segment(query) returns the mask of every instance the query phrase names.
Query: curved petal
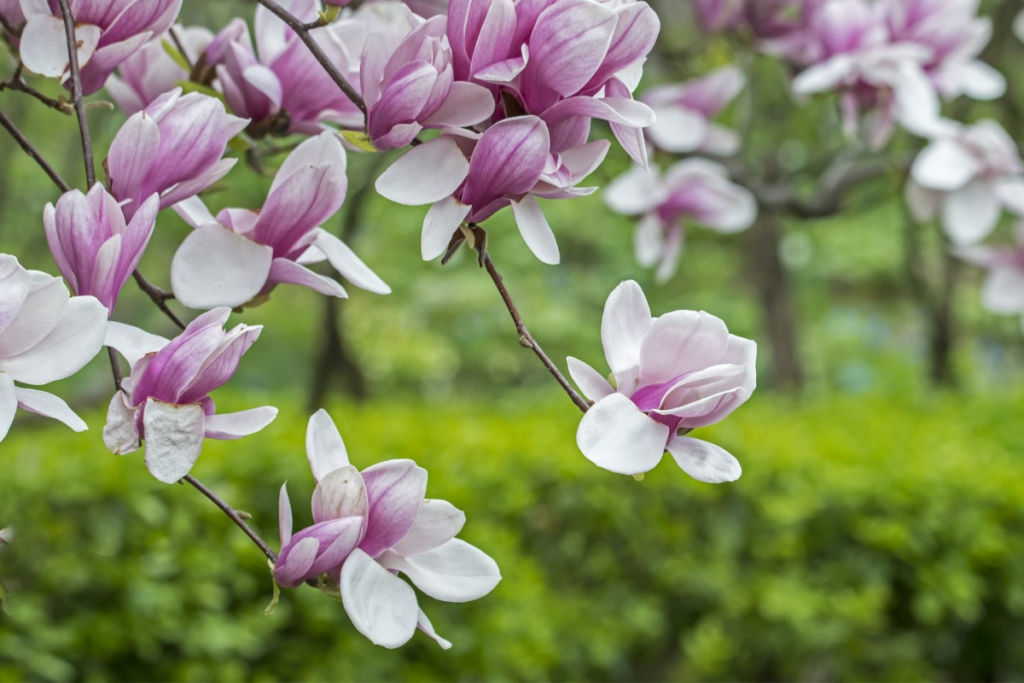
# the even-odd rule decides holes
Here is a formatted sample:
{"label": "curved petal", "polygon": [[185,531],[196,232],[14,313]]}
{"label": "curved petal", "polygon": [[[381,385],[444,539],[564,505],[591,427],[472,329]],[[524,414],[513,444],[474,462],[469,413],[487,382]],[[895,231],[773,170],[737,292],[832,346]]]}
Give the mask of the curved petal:
{"label": "curved petal", "polygon": [[319,230],[313,244],[322,251],[331,265],[347,280],[359,288],[378,294],[391,294],[391,288],[378,276],[340,239],[327,231]]}
{"label": "curved petal", "polygon": [[98,354],[103,345],[107,323],[107,309],[94,297],[74,297],[69,300],[60,322],[48,335],[32,348],[17,356],[0,359],[0,371],[9,373],[16,381],[35,385],[44,384],[66,378],[76,373]]}
{"label": "curved petal", "polygon": [[369,505],[366,487],[360,474],[354,466],[348,465],[332,471],[319,481],[312,497],[312,512],[314,520],[318,524],[323,522],[346,517],[368,517]]}
{"label": "curved petal", "polygon": [[106,421],[103,431],[103,438],[105,446],[115,455],[124,455],[138,450],[140,438],[136,416],[136,409],[129,405],[126,394],[122,391],[118,391],[112,398],[108,408]]}
{"label": "curved petal", "polygon": [[112,321],[107,324],[106,335],[104,345],[115,349],[127,360],[132,368],[143,357],[148,354],[157,352],[169,343],[167,339],[146,332],[133,326]]}
{"label": "curved petal", "polygon": [[0,372],[0,442],[6,437],[13,422],[18,406],[18,399],[13,379],[8,374]]}
{"label": "curved petal", "polygon": [[635,281],[629,280],[622,283],[610,294],[605,306],[601,327],[601,336],[608,366],[618,379],[619,390],[625,393],[632,393],[633,387],[625,386],[624,379],[634,371],[638,372],[640,363],[641,346],[653,322],[649,306],[642,290]]}
{"label": "curved petal", "polygon": [[411,639],[416,630],[419,611],[414,591],[408,584],[384,568],[363,551],[356,548],[344,563],[341,574],[341,591],[344,608],[356,629],[375,644],[391,649],[402,646]]}
{"label": "curved petal", "polygon": [[528,247],[541,262],[551,265],[558,264],[560,260],[558,245],[553,232],[544,214],[535,197],[528,193],[521,201],[511,201],[513,213],[521,234]]}
{"label": "curved petal", "polygon": [[461,199],[465,203],[480,209],[505,195],[517,195],[529,191],[540,178],[548,161],[550,149],[550,137],[547,125],[537,116],[522,116],[504,120],[492,126],[482,135],[473,152],[468,175]]}
{"label": "curved petal", "polygon": [[309,419],[306,436],[306,449],[308,461],[315,480],[319,481],[332,472],[345,467],[349,465],[347,451],[339,431],[328,413],[321,408]]}
{"label": "curved petal", "polygon": [[587,398],[593,401],[597,401],[615,392],[611,384],[593,368],[587,364],[573,357],[568,357],[567,362],[570,375],[581,391]]}
{"label": "curved petal", "polygon": [[670,427],[657,422],[641,412],[631,400],[622,394],[614,393],[595,403],[582,418],[577,434],[577,444],[585,456],[596,465],[613,472],[632,475],[646,472],[652,469],[660,462],[670,435]]}
{"label": "curved petal", "polygon": [[32,287],[33,279],[29,272],[20,266],[17,259],[13,256],[5,254],[0,254],[0,335],[14,319],[20,310],[24,301]]}
{"label": "curved petal", "polygon": [[490,118],[495,108],[494,95],[486,88],[474,83],[459,81],[452,84],[451,90],[447,98],[438,110],[422,122],[424,126],[443,126],[462,127],[475,125]]}
{"label": "curved petal", "polygon": [[315,272],[296,262],[286,258],[275,258],[272,262],[267,282],[268,287],[278,284],[292,284],[308,288],[323,295],[341,298],[347,298],[348,294],[342,285],[333,279]]}
{"label": "curved petal", "polygon": [[60,398],[52,394],[41,391],[15,387],[19,407],[30,412],[60,421],[76,432],[83,432],[88,430],[86,423]]}
{"label": "curved petal", "polygon": [[639,166],[634,166],[630,170],[616,178],[606,189],[604,195],[605,201],[612,210],[627,216],[639,215],[651,211],[667,199],[667,193],[657,173]]}
{"label": "curved petal", "polygon": [[[69,55],[64,23],[61,17],[50,15],[37,15],[29,18],[22,31],[20,42],[20,53],[21,61],[28,70],[39,75],[54,78],[62,78],[69,69]],[[88,63],[95,51],[101,35],[101,28],[94,25],[78,23],[76,27],[75,36],[78,43],[78,62],[80,67],[84,67]]]}
{"label": "curved petal", "polygon": [[455,538],[464,526],[466,519],[465,514],[447,501],[426,499],[420,506],[412,526],[406,536],[393,547],[393,551],[399,555],[409,557],[434,549]]}
{"label": "curved petal", "polygon": [[939,139],[926,146],[916,158],[911,169],[911,175],[918,184],[927,189],[946,191],[956,190],[966,185],[980,170],[980,165],[976,158],[954,139]]}
{"label": "curved petal", "polygon": [[459,228],[470,212],[472,207],[461,202],[452,196],[448,196],[433,204],[425,217],[421,237],[421,255],[424,261],[432,260],[443,254],[448,246],[453,235]]}
{"label": "curved petal", "polygon": [[283,484],[279,494],[279,531],[281,546],[282,549],[290,543],[292,537],[293,527],[293,516],[289,496],[287,490],[287,484]]}
{"label": "curved petal", "polygon": [[644,340],[640,353],[640,381],[645,385],[668,381],[681,375],[720,364],[728,349],[729,337],[728,329],[722,320],[706,312],[676,311],[662,316],[654,322]]}
{"label": "curved petal", "polygon": [[956,246],[961,247],[976,244],[985,238],[996,228],[1001,212],[1000,203],[989,183],[982,180],[975,180],[966,186],[946,196],[942,208],[942,222],[947,234]]}
{"label": "curved petal", "polygon": [[167,484],[176,483],[188,474],[200,455],[205,433],[205,411],[200,403],[181,405],[166,403],[150,398],[146,403],[144,415],[145,443],[145,463],[150,472],[157,480]]}
{"label": "curved petal", "polygon": [[408,533],[424,500],[427,482],[427,472],[410,460],[390,460],[367,468],[362,473],[370,503],[369,524],[365,536],[359,545],[370,557],[375,557],[396,544]]}
{"label": "curved petal", "polygon": [[208,415],[205,421],[205,437],[220,440],[234,440],[257,433],[273,422],[279,412],[276,407],[265,406],[238,412],[223,414]]}
{"label": "curved petal", "polygon": [[669,104],[661,106],[655,106],[656,120],[646,131],[654,145],[663,150],[674,153],[685,153],[692,152],[700,148],[708,138],[709,126],[708,121],[701,113],[677,105]]}
{"label": "curved petal", "polygon": [[438,643],[442,649],[447,650],[452,647],[452,643],[443,638],[436,633],[430,621],[424,612],[421,609],[418,614],[418,618],[417,625],[419,629]]}
{"label": "curved petal", "polygon": [[37,271],[30,271],[31,286],[17,314],[0,334],[0,358],[14,356],[30,350],[38,344],[59,325],[66,311],[70,297],[68,290],[62,280]]}
{"label": "curved petal", "polygon": [[219,306],[238,307],[248,302],[262,290],[269,276],[273,257],[273,248],[253,241],[219,225],[207,225],[197,229],[186,238],[172,260],[171,271],[172,288],[177,299],[186,307],[198,309],[211,309]]}
{"label": "curved petal", "polygon": [[668,443],[668,450],[679,466],[688,474],[699,481],[710,483],[723,483],[737,480],[742,475],[742,469],[737,459],[720,447],[710,443],[690,437],[677,436]]}
{"label": "curved petal", "polygon": [[444,135],[436,139],[415,147],[394,162],[375,182],[376,191],[389,200],[400,204],[414,206],[434,203],[452,195],[466,179],[470,164],[453,136]]}
{"label": "curved petal", "polygon": [[478,599],[490,593],[501,580],[500,570],[495,561],[476,547],[458,539],[453,539],[436,548],[413,556],[402,557],[390,552],[384,555],[381,560],[385,567],[396,569],[406,574],[415,585],[426,594],[436,599],[448,602],[466,602]]}

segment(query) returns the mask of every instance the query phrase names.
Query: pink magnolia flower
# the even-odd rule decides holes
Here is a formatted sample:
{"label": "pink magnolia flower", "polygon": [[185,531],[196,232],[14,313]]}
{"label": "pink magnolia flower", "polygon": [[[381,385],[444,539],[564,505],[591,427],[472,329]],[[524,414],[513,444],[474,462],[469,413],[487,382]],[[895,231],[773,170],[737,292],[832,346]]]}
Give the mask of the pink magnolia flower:
{"label": "pink magnolia flower", "polygon": [[[0,0],[0,17],[2,17],[6,26],[11,26],[16,30],[24,25],[26,19],[21,7],[20,0]],[[20,44],[20,37],[4,31],[3,36],[16,50]]]}
{"label": "pink magnolia flower", "polygon": [[880,0],[880,8],[892,42],[917,44],[928,49],[928,56],[923,66],[943,99],[951,99],[962,95],[981,100],[992,100],[1002,96],[1006,89],[1006,79],[997,71],[977,58],[992,37],[991,19],[976,16],[979,4],[977,0]]}
{"label": "pink magnolia flower", "polygon": [[735,131],[712,124],[711,120],[736,97],[745,84],[745,77],[737,67],[729,65],[703,77],[680,84],[658,86],[649,90],[642,99],[654,110],[658,120],[645,132],[657,148],[674,153],[687,153],[696,151],[723,156],[729,156],[738,152],[740,141]]}
{"label": "pink magnolia flower", "polygon": [[434,16],[447,14],[449,5],[449,0],[405,0],[405,4],[414,12],[419,16],[429,18]]}
{"label": "pink magnolia flower", "polygon": [[686,223],[691,221],[723,233],[734,233],[750,228],[757,215],[757,199],[746,189],[729,181],[726,168],[696,157],[678,162],[662,177],[657,169],[647,170],[637,166],[614,181],[605,192],[606,203],[615,211],[627,216],[644,215],[637,228],[635,242],[638,261],[645,267],[658,266],[656,277],[662,283],[674,275],[682,252]]}
{"label": "pink magnolia flower", "polygon": [[[153,38],[167,30],[176,20],[183,0],[70,0],[69,5],[76,22],[76,35],[83,92],[87,95],[98,91],[117,67]],[[21,9],[27,20],[21,38],[20,58],[28,70],[47,77],[66,79],[70,74],[69,57],[62,11],[56,0],[21,0]]]}
{"label": "pink magnolia flower", "polygon": [[360,75],[363,97],[368,110],[368,133],[373,146],[382,151],[406,146],[425,128],[462,127],[475,125],[489,119],[494,111],[495,104],[491,91],[478,84],[454,80],[451,51],[446,39],[446,19],[440,16],[426,21],[413,17],[413,22],[419,22],[391,52],[379,36],[369,36],[362,58]]}
{"label": "pink magnolia flower", "polygon": [[919,153],[911,169],[911,180],[907,188],[907,197],[910,208],[918,220],[930,220],[940,213],[943,227],[956,246],[973,245],[989,235],[996,226],[1004,208],[1024,212],[1024,166],[1015,144],[999,124],[991,120],[983,120],[970,126],[950,125]]}
{"label": "pink magnolia flower", "polygon": [[[244,20],[236,19],[218,34],[206,53],[208,63],[216,68],[217,77],[228,105],[235,114],[251,119],[250,133],[256,135],[294,133],[315,134],[321,131],[323,122],[332,122],[348,128],[362,128],[362,114],[338,87],[295,33],[275,15],[261,5],[256,9],[254,27],[257,55]],[[345,22],[315,29],[309,33],[351,84],[358,81],[358,53],[350,52],[348,32],[359,27]],[[295,16],[306,22],[316,20],[320,7],[319,0],[290,0],[280,3]]]}
{"label": "pink magnolia flower", "polygon": [[[168,34],[161,39],[150,42],[122,63],[118,69],[118,75],[112,75],[107,81],[105,86],[112,99],[129,115],[143,110],[160,96],[173,90],[183,81],[187,81],[190,75],[168,52],[169,47],[177,48]],[[213,34],[208,29],[198,26],[185,28],[177,25],[174,30],[184,49],[184,55],[193,65],[197,62],[213,38]]]}
{"label": "pink magnolia flower", "polygon": [[196,229],[182,244],[172,261],[171,278],[174,293],[182,304],[192,308],[206,309],[218,306],[239,307],[285,283],[301,285],[330,296],[347,297],[344,288],[333,279],[314,273],[303,265],[326,260],[347,279],[358,287],[380,294],[390,293],[390,288],[339,239],[318,226],[342,207],[347,188],[345,151],[334,132],[323,132],[318,136],[305,141],[290,154],[276,176],[263,209],[258,212],[241,209],[224,209],[215,219],[197,197],[176,207],[180,215]]}
{"label": "pink magnolia flower", "polygon": [[233,167],[237,159],[222,159],[228,142],[246,126],[247,121],[227,114],[222,103],[215,98],[196,93],[182,96],[180,87],[159,97],[143,110],[131,116],[113,139],[106,162],[109,191],[123,206],[125,218],[131,220],[147,198],[156,193],[160,195],[160,209],[165,208],[196,195],[218,181]]}
{"label": "pink magnolia flower", "polygon": [[703,31],[716,32],[733,28],[742,23],[745,6],[748,0],[691,0],[697,22]]}
{"label": "pink magnolia flower", "polygon": [[275,580],[284,587],[297,587],[305,581],[326,574],[329,580],[340,585],[341,602],[356,628],[377,645],[396,649],[410,640],[418,627],[447,650],[452,644],[436,634],[428,618],[419,607],[412,587],[397,575],[404,574],[425,594],[445,602],[466,602],[484,597],[502,579],[497,564],[478,548],[456,538],[465,523],[465,515],[446,501],[425,499],[427,472],[410,460],[389,460],[360,471],[350,464],[340,433],[327,413],[321,410],[310,419],[307,435],[307,455],[317,484],[312,500],[314,525],[293,534],[292,510],[285,485],[280,493],[280,528],[282,548],[275,567]]}
{"label": "pink magnolia flower", "polygon": [[188,474],[200,455],[204,438],[227,440],[237,439],[260,431],[277,417],[277,409],[269,406],[228,414],[217,414],[210,393],[228,381],[237,369],[240,359],[260,335],[263,326],[238,325],[229,332],[223,327],[231,312],[229,308],[218,308],[199,316],[177,337],[170,341],[129,326],[111,322],[105,343],[127,359],[132,370],[110,402],[104,434],[104,443],[114,454],[123,455],[137,450],[141,438],[146,444],[145,464],[156,479],[164,483],[175,483]]}
{"label": "pink magnolia flower", "polygon": [[1020,316],[1022,329],[1024,332],[1024,221],[1017,225],[1016,233],[1017,243],[1015,247],[972,247],[959,249],[956,253],[965,260],[985,268],[988,273],[982,288],[981,301],[984,308],[993,313]]}
{"label": "pink magnolia flower", "polygon": [[615,388],[597,370],[574,358],[568,358],[570,374],[583,393],[595,402],[585,414],[577,431],[577,443],[584,455],[595,464],[616,473],[638,475],[655,468],[667,450],[686,473],[702,482],[717,483],[738,479],[742,470],[734,457],[718,446],[683,435],[692,429],[719,422],[745,402],[756,388],[756,343],[730,334],[723,321],[705,312],[675,311],[654,319],[642,290],[634,281],[620,283],[607,300],[602,323],[602,337],[606,358],[614,374]]}
{"label": "pink magnolia flower", "polygon": [[74,294],[95,296],[112,315],[120,291],[138,264],[153,232],[159,207],[159,198],[156,194],[150,196],[127,224],[117,200],[108,193],[102,185],[97,183],[86,195],[76,189],[64,194],[55,207],[48,203],[44,210],[44,227],[51,253]]}
{"label": "pink magnolia flower", "polygon": [[18,408],[59,420],[77,432],[85,431],[88,427],[59,397],[42,391],[20,387],[14,384],[43,385],[69,377],[80,370],[100,352],[107,327],[107,313],[102,304],[91,296],[71,297],[62,280],[41,272],[25,270],[12,255],[0,254],[0,442],[7,434]]}
{"label": "pink magnolia flower", "polygon": [[[505,93],[510,100],[501,99],[502,110],[495,118],[525,113],[540,116],[552,130],[552,151],[559,152],[582,145],[586,140],[591,119],[607,120],[621,144],[639,164],[646,162],[641,130],[655,121],[650,108],[631,99],[644,63],[661,29],[657,14],[644,2],[629,0],[540,0],[515,4],[510,0],[452,0],[448,16],[448,38],[451,43],[455,78],[491,86],[496,94]],[[517,103],[510,110],[508,102]]]}

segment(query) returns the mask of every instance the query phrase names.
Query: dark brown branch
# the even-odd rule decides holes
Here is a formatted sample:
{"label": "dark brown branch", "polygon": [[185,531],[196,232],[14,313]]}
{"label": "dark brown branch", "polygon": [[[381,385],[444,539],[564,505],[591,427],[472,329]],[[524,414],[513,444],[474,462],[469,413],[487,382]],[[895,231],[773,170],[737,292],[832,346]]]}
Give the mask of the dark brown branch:
{"label": "dark brown branch", "polygon": [[175,298],[173,294],[166,291],[148,281],[139,270],[135,270],[132,275],[141,290],[148,295],[157,306],[173,323],[181,329],[185,329],[186,325],[178,317],[167,305],[166,302]]}
{"label": "dark brown branch", "polygon": [[113,377],[116,391],[120,391],[123,380],[123,375],[119,360],[118,359],[116,350],[112,347],[107,347]]}
{"label": "dark brown branch", "polygon": [[96,182],[96,178],[90,132],[84,102],[77,52],[78,43],[75,30],[75,21],[67,0],[58,0],[62,11],[68,48],[71,74],[73,102],[78,120],[81,137],[87,189],[91,189]]}
{"label": "dark brown branch", "polygon": [[[367,115],[367,109],[364,101],[359,93],[352,87],[334,64],[330,60],[310,33],[310,27],[286,10],[273,0],[256,0],[286,23],[298,36],[336,84],[348,98],[362,112],[365,122]],[[315,27],[319,26],[319,22],[315,22]]]}
{"label": "dark brown branch", "polygon": [[40,167],[58,187],[63,192],[70,191],[70,187],[45,159],[23,135],[4,113],[0,110],[0,126],[6,129],[22,148]]}
{"label": "dark brown branch", "polygon": [[519,337],[519,344],[533,351],[560,385],[574,403],[581,411],[586,412],[590,406],[589,402],[580,396],[532,336],[524,322],[489,254],[485,253],[483,257],[483,265],[493,281],[515,324]]}
{"label": "dark brown branch", "polygon": [[198,490],[219,508],[247,535],[272,563],[277,561],[277,553],[248,525],[237,511],[191,475],[186,475],[183,480]]}

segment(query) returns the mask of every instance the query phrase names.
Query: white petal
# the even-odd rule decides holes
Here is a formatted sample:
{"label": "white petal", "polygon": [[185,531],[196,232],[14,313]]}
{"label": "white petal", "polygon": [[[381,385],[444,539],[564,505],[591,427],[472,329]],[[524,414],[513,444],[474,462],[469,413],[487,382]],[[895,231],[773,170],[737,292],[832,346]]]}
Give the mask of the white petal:
{"label": "white petal", "polygon": [[993,268],[986,279],[982,291],[982,305],[988,310],[995,313],[1015,314],[1024,312],[1024,273],[1014,268]]}
{"label": "white petal", "polygon": [[395,553],[407,557],[434,549],[457,536],[465,524],[466,519],[465,514],[447,501],[441,500],[426,499],[420,506],[412,526],[406,536],[393,547]]}
{"label": "white petal", "polygon": [[652,469],[661,461],[671,429],[665,425],[657,422],[640,411],[630,399],[620,393],[614,393],[600,400],[589,409],[581,421],[577,434],[577,443],[580,449],[589,460],[600,467],[621,474],[640,474]]}
{"label": "white petal", "polygon": [[205,419],[205,434],[206,438],[222,440],[235,440],[259,432],[271,423],[277,417],[278,409],[274,407],[266,406],[239,412],[211,415]]}
{"label": "white petal", "polygon": [[708,121],[701,113],[679,106],[671,105],[669,106],[654,107],[657,117],[655,123],[646,130],[652,142],[660,149],[674,153],[683,153],[692,152],[703,146],[708,134]]}
{"label": "white petal", "polygon": [[1024,217],[1024,178],[1010,178],[998,182],[996,186],[996,193],[1005,208],[1019,217]]}
{"label": "white petal", "polygon": [[166,403],[151,398],[146,401],[144,417],[145,441],[145,463],[150,472],[157,480],[167,484],[176,483],[188,474],[200,455],[205,433],[205,414],[202,404],[179,405]]}
{"label": "white petal", "polygon": [[20,355],[0,360],[0,371],[8,372],[15,380],[29,384],[44,384],[71,376],[77,372],[96,356],[102,347],[107,324],[108,310],[93,297],[71,297],[59,323],[46,337],[32,348]]}
{"label": "white petal", "polygon": [[284,258],[275,258],[272,262],[268,282],[275,284],[292,284],[308,288],[323,295],[339,298],[348,298],[348,294],[342,285],[332,278],[317,273],[294,261]]}
{"label": "white petal", "polygon": [[347,451],[339,431],[328,413],[321,408],[310,419],[307,427],[306,442],[307,457],[315,480],[319,481],[332,472],[349,465]]}
{"label": "white petal", "polygon": [[430,621],[424,612],[420,609],[418,616],[417,627],[428,636],[435,640],[439,644],[442,649],[447,650],[452,647],[452,643],[443,638],[436,633]]}
{"label": "white petal", "polygon": [[22,409],[60,421],[76,432],[83,432],[88,430],[86,423],[69,407],[65,401],[54,395],[46,392],[23,388],[16,388],[18,403]]}
{"label": "white petal", "polygon": [[[69,70],[68,46],[63,19],[57,16],[47,15],[38,15],[30,18],[23,30],[20,43],[21,47],[20,52],[21,59],[26,68],[33,73],[52,78],[61,78]],[[96,49],[102,30],[96,25],[77,23],[75,36],[78,43],[78,66],[83,67],[88,63]]]}
{"label": "white petal", "polygon": [[422,258],[427,261],[433,260],[444,253],[454,233],[469,214],[471,207],[460,202],[450,195],[434,203],[425,217],[421,239],[421,250]]}
{"label": "white petal", "polygon": [[379,194],[397,203],[412,206],[430,204],[449,196],[456,191],[468,174],[470,163],[453,137],[446,135],[413,148],[394,163],[377,179],[375,186]]}
{"label": "white petal", "polygon": [[19,312],[0,334],[0,358],[14,356],[27,351],[35,346],[56,328],[65,314],[70,296],[68,289],[62,280],[37,271],[29,271],[31,282],[30,289],[21,304]]}
{"label": "white petal", "polygon": [[961,64],[959,78],[963,94],[971,98],[985,101],[998,99],[1005,94],[1007,87],[1006,79],[1001,73],[983,62],[976,60]]}
{"label": "white petal", "polygon": [[268,279],[273,258],[273,249],[248,239],[220,225],[208,225],[197,229],[187,237],[173,258],[171,269],[172,288],[178,301],[189,308],[210,309],[221,306],[236,307],[248,302],[262,290]]}
{"label": "white petal", "polygon": [[103,432],[104,443],[109,450],[116,455],[122,455],[133,452],[139,448],[139,435],[136,420],[136,410],[128,405],[126,394],[119,390],[112,398],[108,408],[106,423]]}
{"label": "white petal", "polygon": [[194,228],[198,228],[205,225],[213,225],[217,223],[216,219],[206,206],[202,199],[197,196],[194,196],[172,205],[173,210],[189,225]]}
{"label": "white petal", "polygon": [[478,599],[490,593],[501,580],[500,570],[494,560],[477,548],[459,539],[453,539],[435,549],[409,557],[402,557],[390,551],[380,558],[385,566],[404,572],[418,588],[431,597],[448,602],[466,602]]}
{"label": "white petal", "polygon": [[[630,280],[622,283],[613,290],[606,303],[602,319],[601,336],[608,365],[616,376],[639,367],[641,345],[652,324],[652,318],[649,306],[642,290],[635,281]],[[620,390],[626,392],[627,388],[620,386]]]}
{"label": "white petal", "polygon": [[334,235],[319,228],[314,244],[316,248],[320,249],[332,266],[347,280],[359,288],[378,294],[391,294],[391,288],[364,263],[344,242]]}
{"label": "white petal", "polygon": [[512,210],[521,234],[528,247],[541,262],[551,265],[558,264],[560,260],[559,251],[555,237],[545,216],[535,197],[528,193],[521,201],[512,201]]}
{"label": "white petal", "polygon": [[133,326],[112,321],[107,324],[106,336],[104,344],[117,350],[129,363],[133,368],[138,361],[147,354],[158,352],[168,344],[168,340],[162,337],[151,334]]}
{"label": "white petal", "polygon": [[287,489],[287,484],[283,484],[279,494],[279,531],[281,546],[282,549],[291,541],[293,528],[293,515]]}
{"label": "white petal", "polygon": [[719,446],[694,438],[677,436],[668,443],[668,450],[681,468],[694,479],[709,483],[720,483],[738,480],[742,473],[742,469],[737,459]]}
{"label": "white petal", "polygon": [[645,385],[668,381],[682,374],[707,368],[722,363],[729,346],[729,335],[727,327],[721,319],[702,311],[675,311],[664,315],[654,322],[642,345],[640,356],[641,382]]}
{"label": "white petal", "polygon": [[980,170],[978,161],[962,145],[951,139],[941,139],[933,142],[923,149],[914,161],[911,171],[911,175],[917,183],[926,188],[935,190],[948,191],[959,189],[968,183]]}
{"label": "white petal", "polygon": [[975,180],[965,187],[947,195],[942,208],[942,221],[947,233],[954,244],[961,247],[978,243],[990,234],[998,222],[1001,212],[1000,203],[991,184],[982,180]]}
{"label": "white petal", "polygon": [[6,437],[13,422],[18,405],[18,400],[13,380],[8,374],[0,372],[0,442]]}
{"label": "white petal", "polygon": [[319,481],[313,493],[311,506],[314,522],[317,523],[349,517],[367,517],[369,508],[368,495],[364,480],[354,466],[347,465],[329,473]]}
{"label": "white petal", "polygon": [[613,393],[614,389],[606,378],[589,365],[573,357],[568,357],[567,362],[570,375],[583,394],[592,401],[597,401]]}
{"label": "white petal", "polygon": [[456,127],[471,126],[481,122],[488,118],[493,114],[495,106],[494,97],[488,89],[475,83],[457,81],[452,84],[452,88],[448,97],[442,105],[436,112],[422,123],[427,126],[444,125]]}
{"label": "white petal", "polygon": [[416,630],[419,611],[414,591],[408,584],[387,570],[357,547],[344,563],[341,574],[341,591],[344,608],[355,627],[375,644],[391,649],[402,646],[412,638]]}
{"label": "white petal", "polygon": [[850,55],[841,54],[832,58],[814,65],[802,72],[793,80],[792,87],[795,93],[804,95],[811,94],[831,89],[840,83],[852,72],[854,64]]}

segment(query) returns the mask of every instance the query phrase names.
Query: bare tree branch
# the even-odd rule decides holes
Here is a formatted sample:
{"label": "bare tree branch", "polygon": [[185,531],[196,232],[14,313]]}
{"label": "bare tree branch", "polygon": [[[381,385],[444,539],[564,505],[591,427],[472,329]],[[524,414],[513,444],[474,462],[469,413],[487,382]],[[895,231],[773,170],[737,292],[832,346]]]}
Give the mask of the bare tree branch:
{"label": "bare tree branch", "polygon": [[20,131],[2,111],[0,111],[0,126],[6,129],[22,148],[40,167],[57,186],[63,192],[68,192],[71,188],[64,180],[24,136]]}
{"label": "bare tree branch", "polygon": [[84,103],[80,72],[77,53],[78,42],[76,36],[75,21],[67,0],[58,0],[63,15],[68,49],[71,74],[73,102],[78,120],[81,137],[87,189],[92,188],[96,181],[95,167],[88,121]]}

